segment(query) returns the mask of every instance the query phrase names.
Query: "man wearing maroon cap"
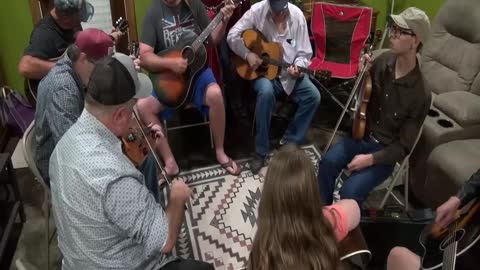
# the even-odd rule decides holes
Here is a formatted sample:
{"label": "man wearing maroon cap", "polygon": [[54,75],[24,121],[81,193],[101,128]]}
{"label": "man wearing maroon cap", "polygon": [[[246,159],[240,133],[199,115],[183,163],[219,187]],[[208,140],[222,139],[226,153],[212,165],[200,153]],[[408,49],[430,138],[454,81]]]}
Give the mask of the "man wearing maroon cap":
{"label": "man wearing maroon cap", "polygon": [[83,31],[78,34],[75,44],[71,45],[67,50],[66,55],[61,58],[47,75],[40,83],[38,88],[37,107],[35,117],[36,132],[35,137],[36,142],[35,161],[40,172],[47,185],[49,181],[48,169],[50,156],[55,146],[63,135],[76,121],[80,115],[84,107],[84,100],[85,90],[88,83],[96,61],[108,55],[109,51],[113,49],[113,42],[109,35],[98,29],[91,28]]}

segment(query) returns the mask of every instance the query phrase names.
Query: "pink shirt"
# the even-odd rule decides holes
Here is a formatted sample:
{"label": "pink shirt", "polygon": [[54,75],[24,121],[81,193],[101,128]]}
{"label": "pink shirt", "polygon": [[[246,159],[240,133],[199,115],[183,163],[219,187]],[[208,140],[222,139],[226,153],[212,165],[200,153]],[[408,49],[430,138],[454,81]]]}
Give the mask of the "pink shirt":
{"label": "pink shirt", "polygon": [[340,205],[337,205],[333,204],[335,205],[325,206],[323,209],[323,213],[325,217],[331,224],[334,230],[335,235],[338,243],[342,240],[347,236],[348,232],[348,217],[345,211]]}

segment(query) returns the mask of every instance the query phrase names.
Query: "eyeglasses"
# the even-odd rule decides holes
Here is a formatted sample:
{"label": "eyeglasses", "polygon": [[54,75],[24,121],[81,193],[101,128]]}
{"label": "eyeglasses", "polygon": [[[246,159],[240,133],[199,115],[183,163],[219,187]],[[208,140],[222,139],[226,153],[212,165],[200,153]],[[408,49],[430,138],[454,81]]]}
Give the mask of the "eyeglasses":
{"label": "eyeglasses", "polygon": [[402,35],[405,35],[416,36],[416,34],[409,30],[406,30],[396,26],[390,25],[388,28],[389,35],[393,38],[398,38]]}

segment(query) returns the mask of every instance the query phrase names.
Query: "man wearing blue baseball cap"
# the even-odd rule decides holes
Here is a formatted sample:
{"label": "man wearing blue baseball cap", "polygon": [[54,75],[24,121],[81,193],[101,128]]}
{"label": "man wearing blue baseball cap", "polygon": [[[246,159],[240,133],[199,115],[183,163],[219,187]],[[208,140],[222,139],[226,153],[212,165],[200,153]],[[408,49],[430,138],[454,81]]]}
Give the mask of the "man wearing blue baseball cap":
{"label": "man wearing blue baseball cap", "polygon": [[242,33],[248,29],[255,29],[261,32],[268,41],[280,43],[283,51],[282,61],[291,64],[288,68],[282,69],[278,77],[272,80],[263,77],[257,78],[254,82],[254,89],[257,94],[255,113],[255,126],[256,130],[255,141],[255,154],[249,164],[251,170],[255,175],[265,164],[266,159],[270,152],[269,139],[271,116],[275,106],[276,98],[283,96],[289,96],[298,106],[294,118],[288,127],[278,145],[290,143],[299,145],[303,143],[313,117],[320,102],[320,93],[307,76],[300,72],[298,67],[308,67],[313,53],[308,33],[308,27],[302,11],[287,0],[265,0],[255,3],[230,30],[227,37],[227,41],[232,51],[247,62],[253,71],[264,63],[261,57],[246,47],[242,38]]}

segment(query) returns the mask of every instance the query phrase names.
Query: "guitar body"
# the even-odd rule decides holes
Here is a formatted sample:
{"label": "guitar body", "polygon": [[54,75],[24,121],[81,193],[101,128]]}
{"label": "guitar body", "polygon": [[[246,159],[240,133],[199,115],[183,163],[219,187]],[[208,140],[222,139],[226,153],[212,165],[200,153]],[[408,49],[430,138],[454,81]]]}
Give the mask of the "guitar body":
{"label": "guitar body", "polygon": [[158,73],[149,74],[158,98],[165,105],[171,108],[177,109],[188,104],[191,100],[193,93],[193,83],[201,71],[205,68],[207,61],[207,50],[202,43],[195,52],[191,46],[196,37],[190,33],[187,35],[182,35],[177,45],[159,54],[162,57],[175,59],[176,58],[183,58],[187,60],[188,65],[186,71],[182,74],[178,74],[170,70],[166,70]]}
{"label": "guitar body", "polygon": [[[244,31],[242,35],[245,45],[250,51],[262,58],[262,57],[278,61],[282,61],[282,50],[280,44],[266,41],[262,34],[255,30],[248,29]],[[252,70],[247,61],[243,60],[238,56],[234,56],[233,62],[240,77],[246,80],[253,80],[262,76],[270,80],[272,80],[278,76],[281,70],[279,66],[266,63],[266,61],[255,70]]]}
{"label": "guitar body", "polygon": [[[457,244],[455,269],[468,270],[479,269],[480,265],[480,215],[480,202],[477,202],[468,212],[466,215],[458,220],[458,226],[456,234]],[[437,233],[434,227],[432,231],[433,224],[428,226],[426,226],[420,237],[420,243],[424,249],[424,254],[421,261],[422,269],[428,270],[431,269],[442,269],[444,252],[446,247],[446,243],[449,239],[448,231]]]}
{"label": "guitar body", "polygon": [[[357,266],[363,269],[367,266],[371,259],[372,255],[367,246],[365,239],[359,226],[354,229],[348,233],[347,237],[342,240],[339,244],[338,248],[340,259],[344,264],[352,264]],[[344,267],[347,269],[351,269],[352,268]]]}

